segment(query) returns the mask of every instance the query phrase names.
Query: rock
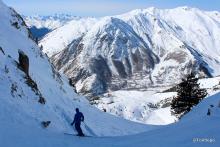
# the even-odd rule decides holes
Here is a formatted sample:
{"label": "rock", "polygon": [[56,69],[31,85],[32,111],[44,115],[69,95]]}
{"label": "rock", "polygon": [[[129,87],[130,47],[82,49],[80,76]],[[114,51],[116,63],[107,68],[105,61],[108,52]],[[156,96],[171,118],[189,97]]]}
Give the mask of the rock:
{"label": "rock", "polygon": [[46,128],[50,125],[51,121],[44,121],[41,123],[44,128]]}
{"label": "rock", "polygon": [[26,73],[26,75],[29,75],[29,58],[28,57],[23,51],[19,50],[18,54],[19,52],[19,65],[20,69]]}
{"label": "rock", "polygon": [[39,101],[38,102],[42,104],[45,104],[46,102],[45,97],[44,99],[41,95],[39,98]]}
{"label": "rock", "polygon": [[5,55],[4,50],[3,51],[2,47],[0,47],[0,51]]}

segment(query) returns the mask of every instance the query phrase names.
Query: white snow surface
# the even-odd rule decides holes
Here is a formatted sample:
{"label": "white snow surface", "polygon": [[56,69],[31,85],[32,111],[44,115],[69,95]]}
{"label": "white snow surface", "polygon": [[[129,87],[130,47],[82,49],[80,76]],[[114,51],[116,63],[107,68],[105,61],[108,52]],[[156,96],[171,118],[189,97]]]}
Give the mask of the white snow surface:
{"label": "white snow surface", "polygon": [[82,18],[78,20],[73,20],[69,22],[64,26],[66,27],[60,27],[60,28],[53,31],[52,32],[45,36],[45,38],[52,38],[50,39],[42,39],[40,43],[45,45],[43,47],[48,50],[45,50],[45,53],[49,56],[51,56],[56,53],[68,46],[72,41],[80,37],[81,37],[82,34],[87,32],[96,21],[96,18]]}
{"label": "white snow surface", "polygon": [[[177,123],[162,127],[158,129],[143,133],[129,136],[113,137],[88,137],[82,138],[70,135],[65,135],[61,133],[48,131],[49,130],[41,130],[36,128],[32,128],[25,126],[19,124],[15,125],[10,122],[6,123],[1,121],[0,124],[0,130],[4,133],[0,133],[0,142],[6,147],[20,147],[18,146],[27,147],[31,146],[33,147],[37,147],[41,146],[48,147],[50,146],[57,147],[63,146],[68,147],[76,146],[81,147],[113,147],[147,147],[145,146],[156,147],[166,146],[173,147],[216,147],[220,146],[219,140],[220,138],[220,129],[218,125],[220,120],[220,108],[218,105],[219,101],[220,93],[209,97],[203,101],[190,112],[182,118],[182,120]],[[206,114],[210,104],[215,105],[211,110],[211,116],[207,116]]]}
{"label": "white snow surface", "polygon": [[176,96],[176,92],[162,93],[155,93],[155,91],[127,91],[119,90],[121,91],[117,91],[106,94],[98,100],[94,102],[96,102],[95,106],[101,110],[120,117],[130,120],[147,124],[160,125],[164,125],[169,124],[174,122],[178,119],[175,116],[171,115],[170,107],[169,106],[163,107],[161,106],[166,102],[162,103],[161,101],[168,99],[170,99],[167,101],[171,101],[174,96]]}
{"label": "white snow surface", "polygon": [[[11,132],[13,128],[9,129],[12,125],[18,128],[22,127],[22,130],[14,130],[14,137],[18,135],[16,131],[22,136],[28,132],[31,133],[32,129],[40,132],[44,132],[41,127],[41,121],[52,121],[48,129],[52,132],[57,132],[61,133],[68,132],[75,132],[70,124],[74,116],[74,112],[77,107],[85,114],[85,122],[88,127],[83,127],[85,134],[99,136],[113,136],[134,134],[155,128],[152,126],[148,126],[128,121],[102,112],[89,104],[85,97],[79,96],[73,92],[73,88],[69,86],[67,78],[60,74],[53,68],[46,55],[42,53],[34,41],[28,37],[28,32],[27,27],[20,18],[20,16],[12,9],[3,4],[1,0],[0,1],[0,48],[1,46],[0,55],[0,118],[1,122],[5,126],[0,128],[0,147],[5,140],[1,140],[8,135],[4,133],[4,131]],[[33,89],[26,84],[25,73],[18,68],[17,65],[19,56],[18,51],[20,50],[29,57],[29,75],[36,83],[39,91],[46,100],[46,104],[45,105],[38,103],[39,95],[36,95]],[[19,139],[17,144],[13,141],[12,141],[15,145],[19,145]],[[6,142],[4,146],[8,146]],[[13,26],[12,24],[17,24],[18,24]],[[27,128],[33,128],[30,130]],[[33,142],[33,144],[38,145]]]}

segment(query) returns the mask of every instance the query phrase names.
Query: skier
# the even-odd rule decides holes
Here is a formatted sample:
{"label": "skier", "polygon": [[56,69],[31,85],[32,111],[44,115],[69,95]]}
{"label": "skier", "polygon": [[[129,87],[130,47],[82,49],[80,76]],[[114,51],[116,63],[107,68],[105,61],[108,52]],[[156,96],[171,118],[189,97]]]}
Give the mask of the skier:
{"label": "skier", "polygon": [[82,121],[84,121],[84,118],[83,113],[79,112],[79,110],[80,109],[76,108],[76,114],[75,114],[73,122],[71,124],[72,127],[74,123],[75,125],[75,129],[77,130],[78,134],[77,136],[85,136],[82,131],[81,126],[80,128],[81,122]]}
{"label": "skier", "polygon": [[209,107],[208,110],[207,115],[210,116],[211,114],[211,110],[214,106],[215,105],[210,105],[210,109]]}
{"label": "skier", "polygon": [[210,116],[211,114],[211,109],[209,107],[208,110],[207,115]]}

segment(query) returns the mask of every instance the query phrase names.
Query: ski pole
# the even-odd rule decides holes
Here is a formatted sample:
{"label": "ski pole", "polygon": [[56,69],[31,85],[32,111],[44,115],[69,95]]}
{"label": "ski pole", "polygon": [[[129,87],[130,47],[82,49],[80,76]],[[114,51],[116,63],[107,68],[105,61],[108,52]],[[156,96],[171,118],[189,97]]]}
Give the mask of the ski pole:
{"label": "ski pole", "polygon": [[84,125],[86,129],[91,135],[96,136],[97,136],[88,126],[83,120]]}

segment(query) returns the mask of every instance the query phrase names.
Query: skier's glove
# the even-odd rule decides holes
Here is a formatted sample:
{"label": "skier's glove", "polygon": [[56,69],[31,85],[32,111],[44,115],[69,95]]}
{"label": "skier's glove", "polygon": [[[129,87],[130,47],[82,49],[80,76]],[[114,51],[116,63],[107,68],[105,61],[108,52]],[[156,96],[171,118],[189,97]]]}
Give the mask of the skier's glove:
{"label": "skier's glove", "polygon": [[71,126],[73,126],[73,123],[71,123]]}

